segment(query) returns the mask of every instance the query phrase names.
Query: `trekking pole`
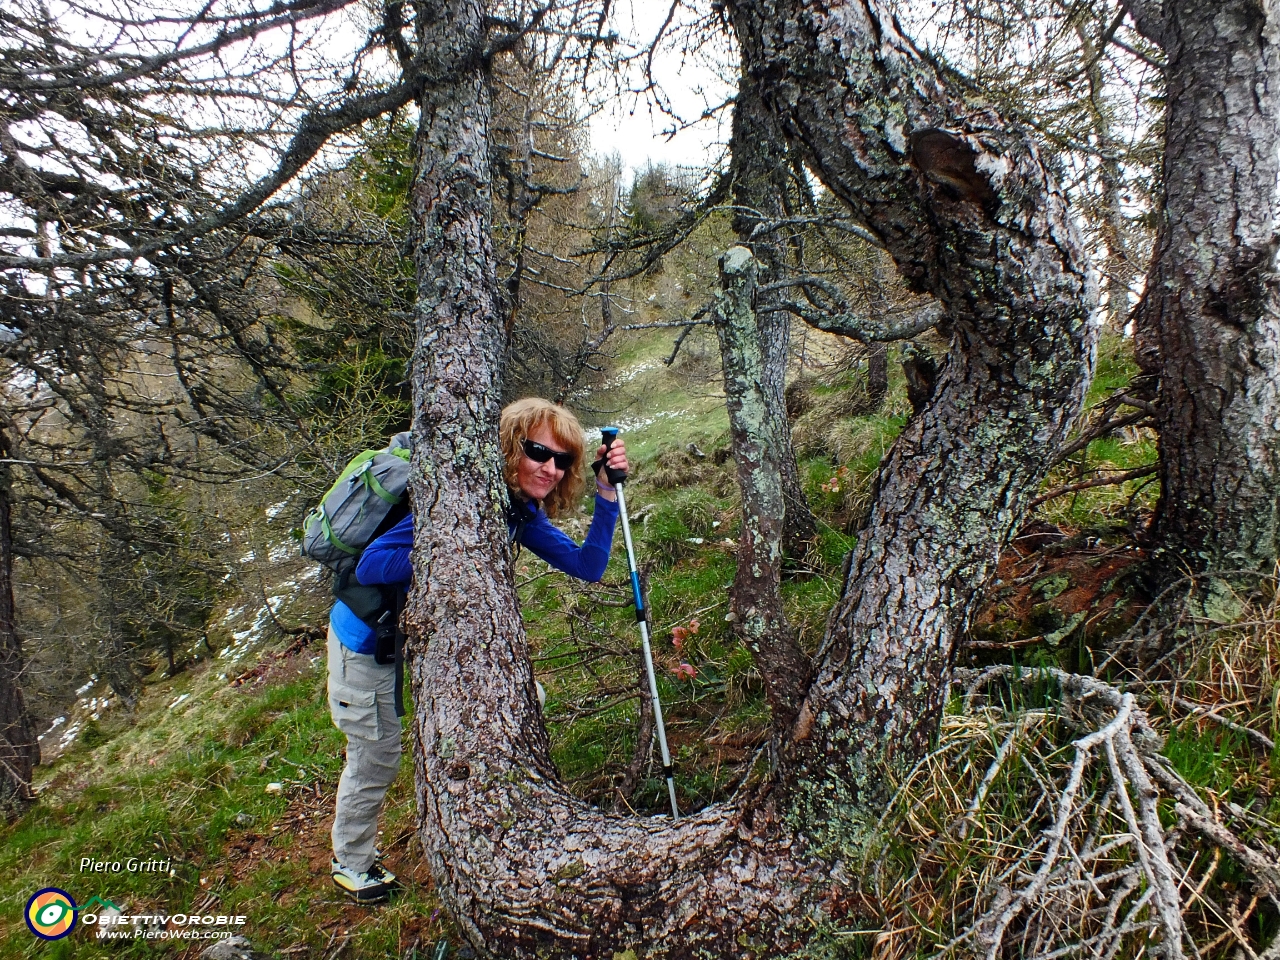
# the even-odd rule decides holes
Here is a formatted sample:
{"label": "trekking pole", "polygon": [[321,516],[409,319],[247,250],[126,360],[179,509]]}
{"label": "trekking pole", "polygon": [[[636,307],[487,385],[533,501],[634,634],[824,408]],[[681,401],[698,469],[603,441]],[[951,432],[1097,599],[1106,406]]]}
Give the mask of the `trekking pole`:
{"label": "trekking pole", "polygon": [[[674,772],[668,746],[651,650],[645,610],[623,488],[627,473],[609,468],[606,464],[605,469],[609,481],[615,488],[630,572],[637,621],[641,637],[643,654],[654,712],[664,771],[668,789],[673,819],[678,819],[679,815],[674,784]],[[619,431],[616,426],[602,427],[602,439],[607,451],[616,440]]]}

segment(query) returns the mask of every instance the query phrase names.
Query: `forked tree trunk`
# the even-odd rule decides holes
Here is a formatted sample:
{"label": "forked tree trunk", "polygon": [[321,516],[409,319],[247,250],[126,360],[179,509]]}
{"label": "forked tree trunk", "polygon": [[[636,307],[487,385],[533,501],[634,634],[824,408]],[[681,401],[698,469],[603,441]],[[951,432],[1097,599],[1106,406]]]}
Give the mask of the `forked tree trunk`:
{"label": "forked tree trunk", "polygon": [[1163,5],[1137,4],[1139,28],[1166,49],[1167,116],[1163,175],[1165,199],[1146,295],[1137,320],[1143,340],[1153,345],[1159,382],[1160,475],[1162,490],[1156,529],[1174,573],[1205,568],[1271,570],[1280,554],[1280,275],[1277,271],[1280,156],[1280,15],[1273,4],[1244,0],[1208,4],[1191,0],[1171,0]]}
{"label": "forked tree trunk", "polygon": [[[33,799],[32,786],[33,769],[39,758],[38,744],[22,691],[23,657],[16,627],[13,588],[13,568],[14,550],[11,523],[10,470],[6,464],[0,462],[0,815],[13,815]],[[0,428],[0,461],[11,457],[7,435]]]}
{"label": "forked tree trunk", "polygon": [[1096,290],[1064,196],[1026,135],[1007,126],[990,107],[969,105],[899,32],[887,5],[877,0],[844,3],[770,0],[733,5],[732,17],[748,70],[817,175],[885,245],[910,287],[934,295],[945,309],[953,346],[928,408],[908,424],[881,467],[875,502],[854,554],[846,587],[818,656],[816,676],[795,729],[786,778],[799,821],[826,840],[869,815],[884,798],[885,773],[914,763],[934,733],[956,641],[1026,502],[1081,408],[1097,343]]}
{"label": "forked tree trunk", "polygon": [[989,112],[949,95],[945,80],[899,36],[887,8],[786,3],[739,4],[732,10],[749,69],[827,184],[881,236],[914,286],[934,293],[950,312],[954,347],[931,407],[910,423],[884,465],[876,501],[776,780],[742,801],[709,808],[678,821],[608,815],[573,798],[556,778],[535,698],[502,512],[506,494],[495,440],[502,345],[488,235],[487,121],[480,3],[452,0],[423,12],[432,83],[425,87],[413,208],[418,223],[419,345],[415,360],[415,583],[409,616],[421,833],[440,895],[471,943],[499,957],[608,957],[631,948],[644,957],[778,956],[795,947],[835,910],[847,858],[858,855],[885,797],[884,775],[918,758],[934,729],[955,639],[1029,496],[1081,406],[1095,344],[1094,289],[1064,201],[1030,141]]}

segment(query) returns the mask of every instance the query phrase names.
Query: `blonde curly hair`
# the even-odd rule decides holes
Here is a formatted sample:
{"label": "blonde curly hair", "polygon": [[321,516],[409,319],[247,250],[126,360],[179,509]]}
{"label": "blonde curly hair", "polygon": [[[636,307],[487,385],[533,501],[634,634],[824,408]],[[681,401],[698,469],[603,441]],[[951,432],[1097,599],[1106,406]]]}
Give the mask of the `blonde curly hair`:
{"label": "blonde curly hair", "polygon": [[564,474],[561,480],[541,504],[548,517],[557,517],[569,512],[577,505],[585,485],[584,463],[584,436],[582,428],[574,414],[565,408],[540,398],[526,398],[511,403],[502,410],[500,422],[500,443],[504,458],[504,477],[513,494],[521,495],[518,480],[519,465],[524,455],[522,444],[529,434],[544,426],[549,426],[562,450],[574,453],[575,463]]}

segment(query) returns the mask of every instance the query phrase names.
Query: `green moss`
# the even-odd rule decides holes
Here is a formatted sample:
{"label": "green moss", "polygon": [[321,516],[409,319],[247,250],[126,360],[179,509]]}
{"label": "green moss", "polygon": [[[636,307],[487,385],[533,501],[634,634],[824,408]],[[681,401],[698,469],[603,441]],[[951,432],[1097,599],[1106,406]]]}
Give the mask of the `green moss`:
{"label": "green moss", "polygon": [[1043,578],[1033,583],[1031,588],[1032,592],[1039,594],[1044,600],[1050,600],[1058,596],[1070,587],[1070,580],[1068,576],[1060,573]]}

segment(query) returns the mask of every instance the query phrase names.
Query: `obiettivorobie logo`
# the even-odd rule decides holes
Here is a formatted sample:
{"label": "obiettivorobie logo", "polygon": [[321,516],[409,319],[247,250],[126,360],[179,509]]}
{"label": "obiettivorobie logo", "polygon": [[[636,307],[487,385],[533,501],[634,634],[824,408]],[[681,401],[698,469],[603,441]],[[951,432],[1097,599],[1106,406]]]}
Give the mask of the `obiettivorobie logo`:
{"label": "obiettivorobie logo", "polygon": [[95,919],[98,912],[104,910],[120,913],[120,908],[110,900],[95,896],[78,908],[70,894],[58,888],[43,888],[35,893],[28,901],[25,916],[27,924],[32,933],[45,940],[58,940],[70,934],[76,925],[77,917],[83,913],[94,912]]}
{"label": "obiettivorobie logo", "polygon": [[126,915],[121,907],[105,897],[95,896],[79,907],[67,891],[52,887],[39,890],[29,899],[24,916],[33,935],[45,940],[57,940],[68,936],[79,923],[86,927],[97,926],[97,938],[107,939],[128,938],[163,939],[219,939],[232,937],[230,927],[242,926],[248,921],[245,915],[235,915],[147,913]]}
{"label": "obiettivorobie logo", "polygon": [[69,894],[59,888],[43,888],[32,895],[27,904],[25,912],[26,923],[34,935],[45,940],[58,940],[70,934],[76,925],[77,908],[75,902]]}

